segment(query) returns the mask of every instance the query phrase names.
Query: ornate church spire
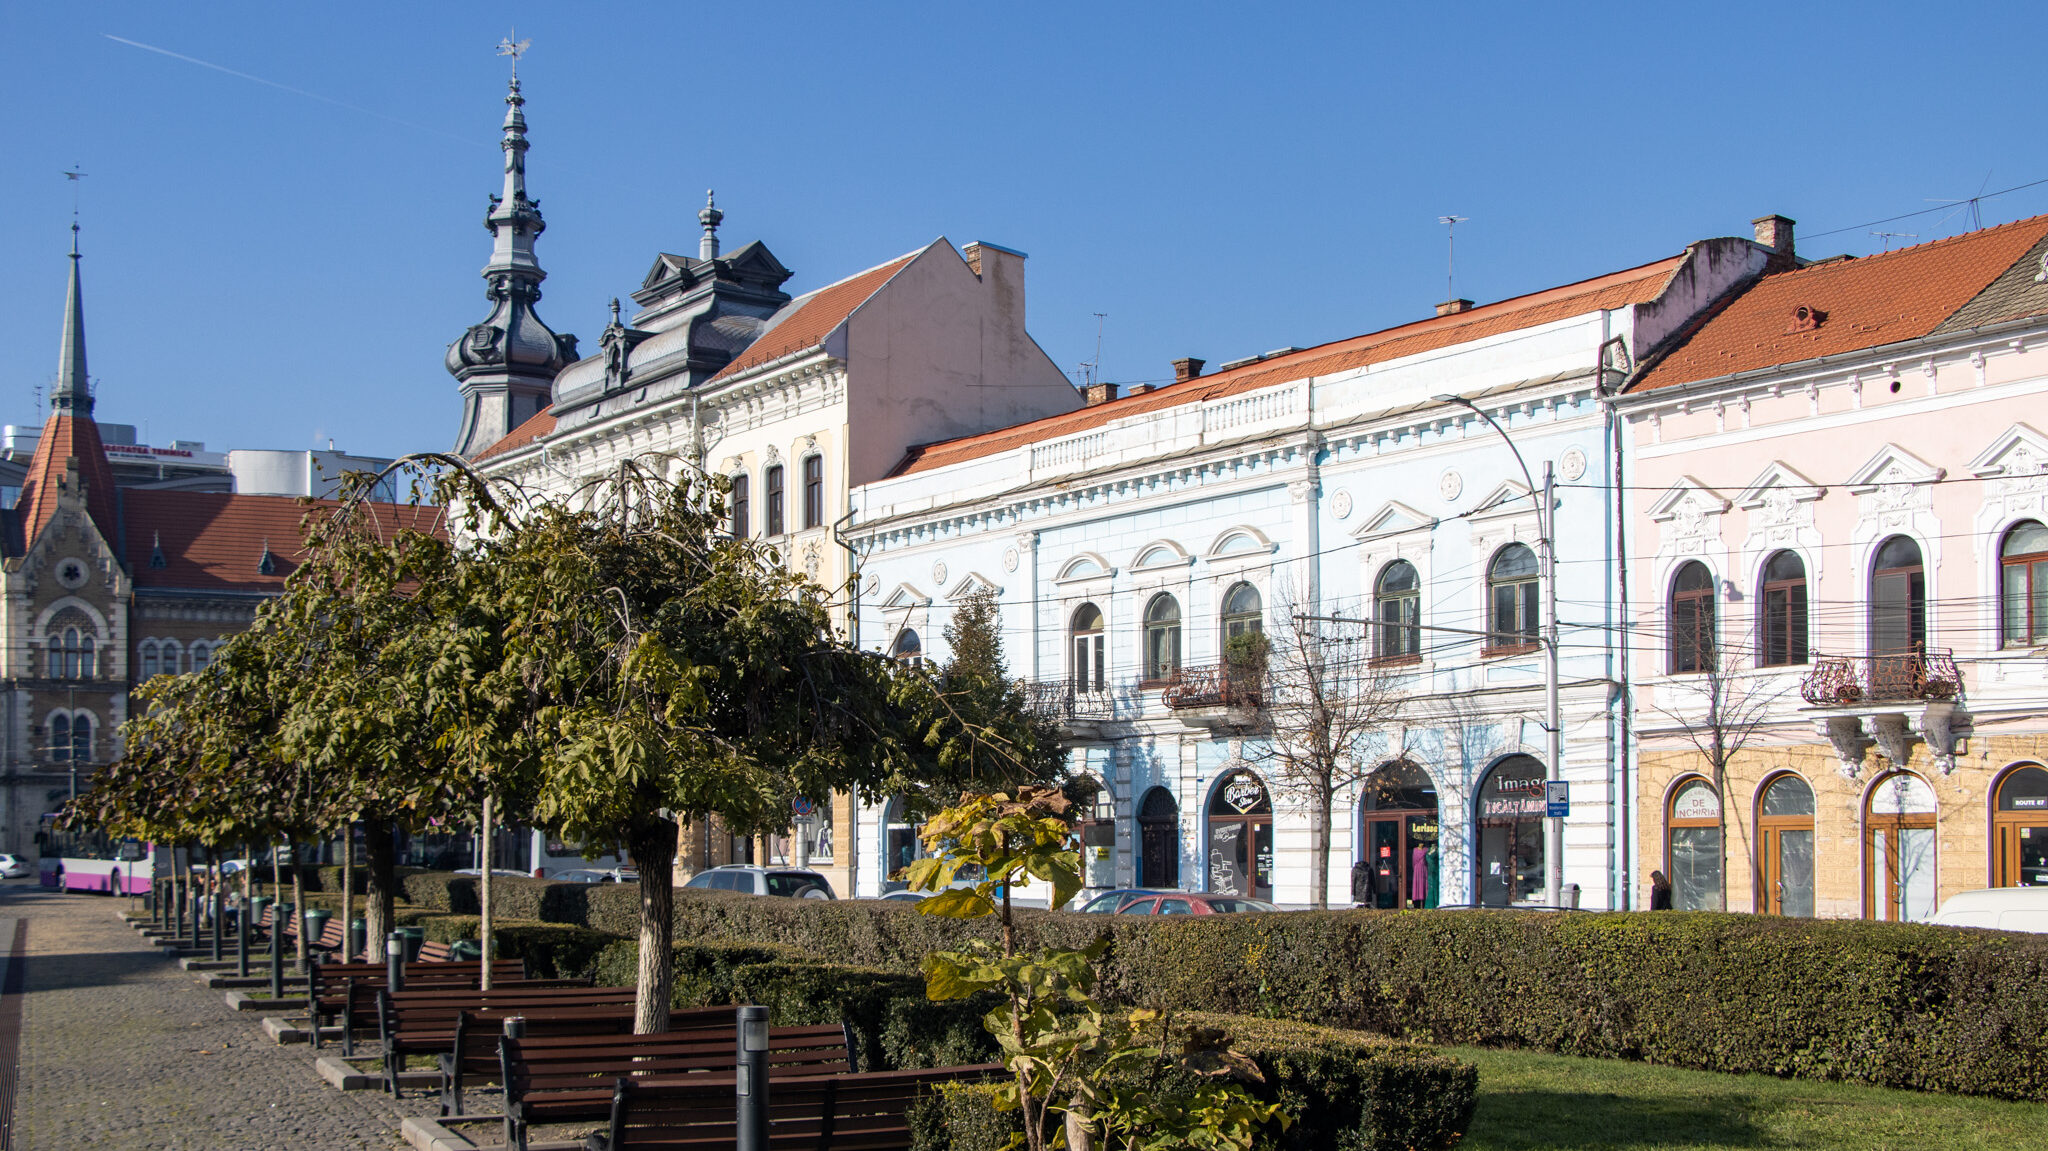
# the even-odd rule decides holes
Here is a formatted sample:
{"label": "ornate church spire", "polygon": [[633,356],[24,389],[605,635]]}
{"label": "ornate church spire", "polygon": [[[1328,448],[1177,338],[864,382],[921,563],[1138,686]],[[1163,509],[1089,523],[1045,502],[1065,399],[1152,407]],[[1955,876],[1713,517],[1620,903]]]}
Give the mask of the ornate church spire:
{"label": "ornate church spire", "polygon": [[71,260],[62,334],[58,375],[50,397],[53,411],[69,415],[90,415],[93,405],[87,367],[78,240],[79,226],[74,219],[72,234]]}
{"label": "ornate church spire", "polygon": [[455,451],[466,457],[480,452],[548,406],[554,377],[577,357],[575,337],[555,335],[534,312],[546,274],[534,255],[534,241],[546,227],[537,201],[527,196],[525,162],[528,146],[523,96],[515,64],[528,43],[506,40],[499,52],[514,59],[503,126],[504,178],[502,192],[494,196],[484,224],[494,237],[492,257],[482,271],[493,310],[486,320],[469,328],[463,339],[450,346],[444,364],[460,383],[466,405]]}

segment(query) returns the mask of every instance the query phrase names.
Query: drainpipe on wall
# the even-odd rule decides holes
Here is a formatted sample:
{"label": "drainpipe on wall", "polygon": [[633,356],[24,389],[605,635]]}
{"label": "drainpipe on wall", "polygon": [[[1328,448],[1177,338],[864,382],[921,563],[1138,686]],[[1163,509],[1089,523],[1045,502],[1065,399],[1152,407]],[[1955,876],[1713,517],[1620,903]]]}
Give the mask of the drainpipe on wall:
{"label": "drainpipe on wall", "polygon": [[1630,910],[1633,900],[1631,860],[1635,837],[1631,816],[1633,809],[1630,765],[1633,755],[1631,726],[1633,698],[1630,676],[1631,633],[1628,589],[1627,492],[1625,485],[1625,449],[1623,420],[1606,392],[1607,346],[1616,344],[1626,357],[1627,347],[1618,336],[1603,342],[1596,365],[1597,391],[1607,416],[1613,463],[1612,468],[1616,566],[1619,617],[1616,716],[1619,739],[1615,761],[1617,817],[1616,910]]}

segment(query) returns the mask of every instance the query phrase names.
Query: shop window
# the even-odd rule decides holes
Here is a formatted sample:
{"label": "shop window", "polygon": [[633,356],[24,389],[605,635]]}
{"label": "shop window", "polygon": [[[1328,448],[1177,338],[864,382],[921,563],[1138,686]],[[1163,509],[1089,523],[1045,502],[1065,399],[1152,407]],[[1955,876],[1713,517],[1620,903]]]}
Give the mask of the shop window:
{"label": "shop window", "polygon": [[1228,774],[1215,788],[1208,809],[1207,891],[1235,894],[1261,899],[1272,898],[1273,850],[1272,806],[1265,786],[1251,771],[1241,769]]}
{"label": "shop window", "polygon": [[2048,886],[2048,770],[2037,764],[2024,764],[2011,769],[1998,784],[1993,817],[1993,886]]}
{"label": "shop window", "polygon": [[1440,822],[1436,787],[1425,772],[1411,761],[1399,760],[1380,767],[1367,780],[1362,789],[1358,862],[1353,866],[1353,903],[1381,909],[1437,907],[1440,882]]}
{"label": "shop window", "polygon": [[901,871],[926,854],[920,835],[922,822],[913,822],[908,813],[908,803],[903,797],[890,800],[885,811],[883,825],[883,893],[906,889],[909,883],[901,877]]}
{"label": "shop window", "polygon": [[1714,667],[1715,625],[1715,596],[1714,579],[1707,566],[1694,560],[1681,567],[1672,582],[1669,610],[1669,647],[1668,670],[1673,674],[1706,672]]}
{"label": "shop window", "polygon": [[1162,594],[1153,597],[1145,612],[1144,678],[1149,684],[1165,683],[1181,666],[1181,616],[1178,604],[1172,595]]}
{"label": "shop window", "polygon": [[1761,664],[1765,666],[1803,665],[1809,662],[1808,588],[1803,561],[1795,552],[1779,551],[1771,556],[1764,569],[1760,600]]}
{"label": "shop window", "polygon": [[805,458],[802,463],[803,487],[803,525],[805,529],[816,529],[824,524],[824,485],[822,456],[812,455]]}
{"label": "shop window", "polygon": [[1263,628],[1263,609],[1260,594],[1254,586],[1247,582],[1238,582],[1231,587],[1224,598],[1222,620],[1225,642],[1242,634],[1262,633]]}
{"label": "shop window", "polygon": [[1796,775],[1782,774],[1767,782],[1760,796],[1758,825],[1758,878],[1762,889],[1759,909],[1769,914],[1810,917],[1814,914],[1814,795],[1809,785]]}
{"label": "shop window", "polygon": [[919,635],[913,629],[905,628],[897,636],[891,652],[893,658],[904,665],[915,668],[921,668],[926,663]]}
{"label": "shop window", "polygon": [[1420,584],[1416,568],[1408,562],[1398,560],[1383,566],[1375,583],[1375,614],[1377,622],[1374,657],[1382,662],[1406,662],[1420,659]]}
{"label": "shop window", "polygon": [[1870,586],[1870,630],[1871,652],[1875,655],[1908,655],[1923,651],[1926,640],[1926,592],[1921,550],[1916,542],[1904,536],[1893,536],[1878,549]]}
{"label": "shop window", "polygon": [[1077,830],[1080,842],[1084,886],[1092,888],[1108,888],[1116,886],[1116,831],[1115,798],[1110,789],[1093,776],[1085,776],[1076,782],[1093,790],[1087,806],[1085,817],[1078,822]]}
{"label": "shop window", "polygon": [[731,533],[734,539],[747,539],[750,534],[750,477],[743,473],[730,477],[729,499]]}
{"label": "shop window", "polygon": [[1674,910],[1723,910],[1723,848],[1720,799],[1711,782],[1696,777],[1681,784],[1673,793],[1667,815],[1666,874],[1672,886],[1672,906]]}
{"label": "shop window", "polygon": [[783,535],[786,531],[784,499],[785,470],[780,464],[767,468],[764,475],[765,517],[764,526],[766,536],[773,537]]}
{"label": "shop window", "polygon": [[1867,918],[1900,921],[1925,921],[1933,916],[1937,902],[1936,805],[1932,789],[1917,776],[1899,771],[1879,780],[1866,799],[1864,843],[1865,855],[1864,912]]}
{"label": "shop window", "polygon": [[2032,646],[2048,642],[2048,528],[2036,521],[2024,521],[2007,532],[2001,551],[2003,640],[2005,646]]}
{"label": "shop window", "polygon": [[1103,691],[1106,682],[1104,620],[1102,611],[1092,603],[1084,603],[1075,610],[1071,619],[1070,630],[1072,658],[1071,672],[1075,691]]}
{"label": "shop window", "polygon": [[1484,655],[1518,654],[1532,649],[1539,643],[1539,566],[1535,553],[1524,544],[1509,544],[1496,553],[1489,567],[1489,633]]}
{"label": "shop window", "polygon": [[1541,901],[1545,892],[1545,794],[1546,772],[1543,764],[1531,756],[1517,755],[1504,758],[1489,771],[1478,791],[1478,857],[1479,901],[1483,906],[1498,907]]}
{"label": "shop window", "polygon": [[1147,888],[1172,889],[1179,887],[1179,814],[1177,804],[1170,791],[1163,787],[1152,787],[1144,796],[1137,817],[1140,845],[1138,886]]}

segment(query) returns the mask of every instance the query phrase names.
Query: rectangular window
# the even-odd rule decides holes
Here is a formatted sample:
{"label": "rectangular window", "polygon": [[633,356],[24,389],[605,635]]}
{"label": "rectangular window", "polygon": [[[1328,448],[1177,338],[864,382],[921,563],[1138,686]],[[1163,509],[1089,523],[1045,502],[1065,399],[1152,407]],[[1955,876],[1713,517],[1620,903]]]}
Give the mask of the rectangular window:
{"label": "rectangular window", "polygon": [[731,478],[730,500],[732,536],[737,539],[747,539],[750,533],[749,509],[749,478],[745,475],[738,475]]}
{"label": "rectangular window", "polygon": [[1803,580],[1777,584],[1767,584],[1764,593],[1764,662],[1767,667],[1809,663],[1807,589]]}
{"label": "rectangular window", "polygon": [[766,506],[765,511],[765,534],[771,537],[783,535],[786,529],[784,514],[784,468],[779,465],[768,468],[764,478]]}
{"label": "rectangular window", "polygon": [[812,455],[803,461],[803,521],[805,529],[814,529],[824,525],[824,484],[822,456]]}

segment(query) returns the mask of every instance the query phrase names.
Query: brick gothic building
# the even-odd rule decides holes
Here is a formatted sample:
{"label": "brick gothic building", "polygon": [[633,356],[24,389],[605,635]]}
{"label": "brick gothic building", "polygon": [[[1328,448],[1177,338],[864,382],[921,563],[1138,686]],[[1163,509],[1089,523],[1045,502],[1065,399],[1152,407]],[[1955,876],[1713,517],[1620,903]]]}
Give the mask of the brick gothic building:
{"label": "brick gothic building", "polygon": [[6,707],[0,733],[0,851],[36,855],[39,818],[91,783],[92,773],[119,754],[119,727],[129,712],[131,687],[155,675],[203,668],[221,639],[247,627],[259,602],[277,593],[295,564],[304,509],[297,498],[118,486],[95,420],[87,367],[80,262],[74,235],[59,366],[48,415],[14,507],[0,512],[0,695]]}

